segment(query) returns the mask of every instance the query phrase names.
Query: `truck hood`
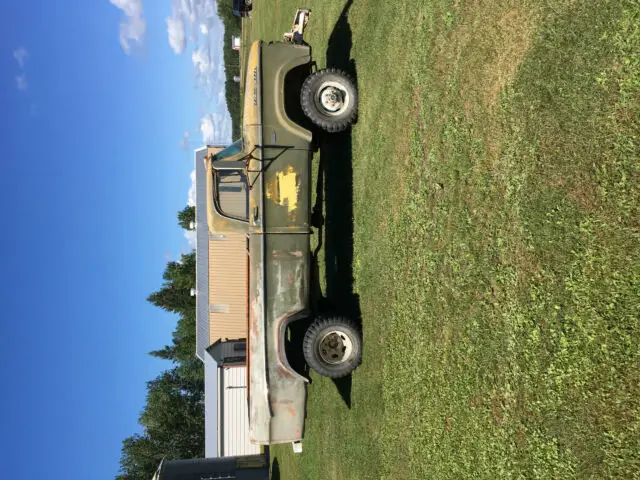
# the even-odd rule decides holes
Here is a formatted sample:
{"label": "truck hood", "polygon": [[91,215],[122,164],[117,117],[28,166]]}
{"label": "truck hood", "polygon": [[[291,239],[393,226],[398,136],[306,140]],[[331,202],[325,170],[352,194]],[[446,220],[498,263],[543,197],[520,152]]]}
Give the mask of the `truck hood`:
{"label": "truck hood", "polygon": [[251,45],[248,56],[245,74],[245,90],[243,116],[243,132],[246,134],[250,129],[248,127],[252,125],[258,125],[260,122],[260,108],[261,78],[260,65],[261,41],[256,41]]}

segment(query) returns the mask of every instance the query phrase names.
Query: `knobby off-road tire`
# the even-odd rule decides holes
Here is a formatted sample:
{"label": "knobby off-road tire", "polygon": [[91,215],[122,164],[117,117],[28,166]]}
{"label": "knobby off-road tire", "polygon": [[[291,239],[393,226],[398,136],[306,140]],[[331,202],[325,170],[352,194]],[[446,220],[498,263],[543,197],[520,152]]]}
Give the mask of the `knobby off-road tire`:
{"label": "knobby off-road tire", "polygon": [[318,318],[308,329],[303,340],[303,351],[305,359],[310,368],[323,376],[336,379],[348,375],[362,362],[362,339],[360,330],[352,320],[345,317],[333,316]]}
{"label": "knobby off-road tire", "polygon": [[320,70],[307,77],[302,86],[300,99],[303,112],[315,125],[328,132],[339,132],[347,129],[356,119],[358,108],[358,93],[354,80],[347,74],[338,69],[331,68]]}

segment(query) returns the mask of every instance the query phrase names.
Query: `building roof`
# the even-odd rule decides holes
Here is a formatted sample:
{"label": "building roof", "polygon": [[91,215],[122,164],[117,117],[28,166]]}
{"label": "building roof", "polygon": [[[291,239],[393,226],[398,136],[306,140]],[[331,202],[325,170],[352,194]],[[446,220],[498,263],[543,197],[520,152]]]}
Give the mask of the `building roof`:
{"label": "building roof", "polygon": [[207,215],[206,182],[206,171],[204,160],[207,154],[207,147],[202,147],[194,152],[194,156],[196,179],[196,356],[205,363],[205,351],[209,344],[210,339],[209,324],[209,248]]}

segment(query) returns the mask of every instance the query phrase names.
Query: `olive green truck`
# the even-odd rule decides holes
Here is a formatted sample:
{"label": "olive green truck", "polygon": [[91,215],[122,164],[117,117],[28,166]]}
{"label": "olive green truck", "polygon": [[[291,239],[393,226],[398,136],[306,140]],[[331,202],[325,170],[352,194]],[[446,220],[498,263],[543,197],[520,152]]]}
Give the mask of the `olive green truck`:
{"label": "olive green truck", "polygon": [[[309,45],[284,42],[256,42],[251,46],[248,56],[245,82],[242,138],[216,154],[205,158],[207,173],[207,216],[209,231],[214,234],[246,233],[249,260],[248,291],[248,357],[250,434],[252,442],[259,444],[294,443],[294,450],[300,450],[304,431],[307,378],[291,368],[285,350],[285,339],[288,326],[295,321],[313,319],[305,335],[302,347],[307,364],[320,375],[336,378],[348,375],[361,361],[362,343],[360,330],[352,320],[339,316],[319,316],[310,306],[311,234],[311,164],[314,148],[313,129],[336,132],[349,128],[357,115],[358,95],[354,81],[343,72],[333,69],[315,71]],[[243,206],[227,205],[221,191],[224,184],[231,184],[242,193]]]}

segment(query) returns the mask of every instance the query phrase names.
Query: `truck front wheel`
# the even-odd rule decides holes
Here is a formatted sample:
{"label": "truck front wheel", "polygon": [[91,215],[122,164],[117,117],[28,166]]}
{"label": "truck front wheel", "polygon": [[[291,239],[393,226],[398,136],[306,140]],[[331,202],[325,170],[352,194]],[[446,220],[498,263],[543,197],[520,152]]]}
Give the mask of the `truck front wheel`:
{"label": "truck front wheel", "polygon": [[317,126],[328,132],[338,132],[347,129],[356,119],[358,107],[358,93],[355,83],[351,77],[340,70],[333,68],[320,70],[307,77],[302,86],[301,93],[301,106],[306,116]]}
{"label": "truck front wheel", "polygon": [[323,376],[331,378],[339,378],[348,375],[361,363],[362,355],[362,341],[360,331],[352,320],[344,317],[324,317],[316,320],[308,329],[304,337],[303,350],[306,362],[313,370]]}

